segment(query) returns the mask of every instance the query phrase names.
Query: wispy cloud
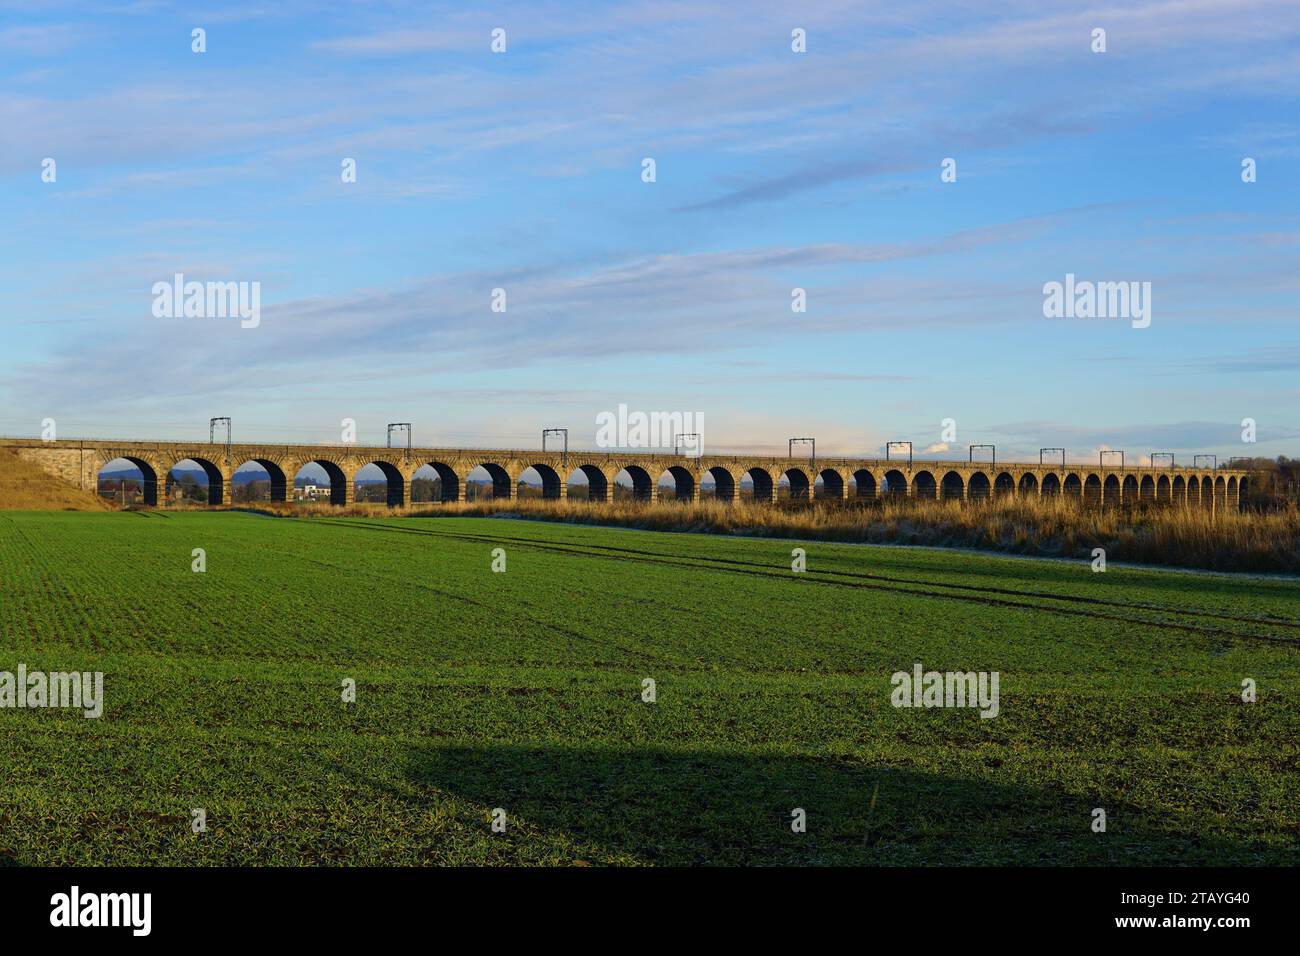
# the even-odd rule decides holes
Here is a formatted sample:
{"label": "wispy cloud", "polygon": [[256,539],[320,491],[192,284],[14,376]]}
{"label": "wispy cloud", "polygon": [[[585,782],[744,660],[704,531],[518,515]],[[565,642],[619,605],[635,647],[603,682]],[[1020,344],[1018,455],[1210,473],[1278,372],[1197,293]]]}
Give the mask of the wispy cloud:
{"label": "wispy cloud", "polygon": [[70,25],[53,24],[45,25],[14,26],[0,29],[0,51],[5,51],[43,57],[53,56],[67,51],[81,41],[85,36],[85,31]]}
{"label": "wispy cloud", "polygon": [[[992,6],[837,2],[794,10],[781,1],[645,0],[596,7],[554,2],[426,11],[399,4],[323,5],[307,0],[198,5],[56,1],[0,30],[8,84],[0,96],[0,177],[10,229],[0,240],[0,297],[6,345],[5,401],[16,406],[253,402],[277,409],[342,386],[388,407],[418,395],[441,405],[428,380],[456,380],[457,393],[500,397],[492,413],[523,422],[551,389],[562,403],[652,381],[764,423],[812,417],[782,408],[778,395],[837,409],[816,426],[856,443],[863,417],[931,422],[937,403],[986,423],[1050,401],[1070,420],[1116,423],[1064,437],[1070,444],[1208,442],[1205,420],[1163,431],[1142,421],[1180,421],[1206,390],[1241,390],[1270,419],[1300,361],[1295,325],[1297,202],[1287,191],[1300,72],[1300,9],[1282,0],[1147,0],[1115,6],[1011,0]],[[1153,280],[1157,313],[1148,334],[1121,338],[1118,325],[1047,324],[1041,317],[1041,283],[1066,274]],[[264,325],[253,332],[149,316],[149,284],[179,271],[200,279],[262,281]],[[189,53],[188,29],[208,25],[210,53]],[[1261,159],[1259,183],[1239,182],[1241,156]],[[940,185],[939,162],[956,157],[960,182]],[[492,288],[508,289],[508,313],[487,311]],[[357,158],[359,181],[340,184],[341,158]],[[494,26],[508,30],[508,54],[488,51]],[[1106,56],[1088,50],[1094,26],[1108,29]],[[58,182],[39,181],[41,158],[58,158]],[[792,26],[808,30],[808,53],[790,51]],[[644,156],[658,159],[658,182],[639,181]],[[790,311],[794,286],[809,292],[807,313]],[[1029,435],[995,438],[1036,449]]]}

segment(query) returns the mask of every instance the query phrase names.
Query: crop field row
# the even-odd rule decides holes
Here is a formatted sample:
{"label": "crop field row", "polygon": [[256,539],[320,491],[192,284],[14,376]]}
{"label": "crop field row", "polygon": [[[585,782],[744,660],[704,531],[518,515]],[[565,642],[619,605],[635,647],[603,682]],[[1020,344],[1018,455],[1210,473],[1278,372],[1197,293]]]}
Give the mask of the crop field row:
{"label": "crop field row", "polygon": [[[19,863],[626,863],[1099,864],[1300,862],[1300,582],[1160,571],[918,549],[636,531],[484,518],[282,519],[231,513],[34,513],[0,512],[0,669],[104,671],[105,715],[91,720],[71,711],[0,709],[0,860]],[[923,669],[998,672],[1001,701],[995,719],[971,709],[892,707],[891,674]],[[791,831],[791,809],[807,810],[807,833]],[[792,548],[806,550],[807,572],[792,572]],[[1094,809],[1106,810],[1106,833],[1091,830]],[[191,832],[195,808],[206,811],[207,831]],[[492,832],[493,809],[506,811],[506,832]],[[356,702],[341,700],[343,681],[356,681]],[[1242,701],[1244,679],[1257,684],[1258,700]],[[655,702],[642,700],[645,679],[654,680]]]}

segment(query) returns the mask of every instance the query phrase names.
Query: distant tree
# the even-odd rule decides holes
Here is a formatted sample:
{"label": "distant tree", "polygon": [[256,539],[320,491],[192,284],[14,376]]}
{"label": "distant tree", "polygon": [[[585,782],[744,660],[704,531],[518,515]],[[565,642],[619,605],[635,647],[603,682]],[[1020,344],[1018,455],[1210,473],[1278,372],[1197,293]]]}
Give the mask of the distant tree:
{"label": "distant tree", "polygon": [[206,485],[200,485],[194,475],[184,474],[176,484],[180,497],[185,500],[202,503],[206,503],[208,498]]}
{"label": "distant tree", "polygon": [[441,481],[438,477],[433,479],[423,478],[414,478],[411,483],[411,502],[431,502],[441,500]]}
{"label": "distant tree", "polygon": [[1252,474],[1248,480],[1246,495],[1242,499],[1245,508],[1260,511],[1274,511],[1300,505],[1300,460],[1280,456],[1275,460],[1264,458],[1239,459],[1233,462],[1234,467],[1250,470]]}
{"label": "distant tree", "polygon": [[238,503],[249,503],[261,501],[269,501],[271,496],[271,484],[269,480],[256,480],[235,486],[233,493],[233,500]]}
{"label": "distant tree", "polygon": [[354,487],[354,499],[359,502],[374,503],[387,503],[387,482],[378,482],[376,483],[356,483]]}

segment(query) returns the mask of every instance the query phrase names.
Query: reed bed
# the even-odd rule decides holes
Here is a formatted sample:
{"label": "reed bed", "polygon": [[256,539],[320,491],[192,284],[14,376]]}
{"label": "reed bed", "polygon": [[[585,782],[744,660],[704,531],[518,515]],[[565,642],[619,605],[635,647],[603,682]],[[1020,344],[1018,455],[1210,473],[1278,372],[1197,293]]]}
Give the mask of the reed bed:
{"label": "reed bed", "polygon": [[366,503],[340,507],[322,503],[255,506],[259,512],[305,517],[378,516],[444,517],[497,516],[666,531],[982,549],[1025,555],[1091,559],[1093,548],[1105,548],[1107,560],[1232,572],[1300,573],[1300,511],[1267,514],[1208,511],[1182,507],[1094,508],[1065,499],[1004,499],[982,502],[898,501],[753,504],[752,500],[729,504],[707,498],[694,502],[591,502],[581,499],[543,500],[526,498],[508,501],[414,504],[398,508]]}

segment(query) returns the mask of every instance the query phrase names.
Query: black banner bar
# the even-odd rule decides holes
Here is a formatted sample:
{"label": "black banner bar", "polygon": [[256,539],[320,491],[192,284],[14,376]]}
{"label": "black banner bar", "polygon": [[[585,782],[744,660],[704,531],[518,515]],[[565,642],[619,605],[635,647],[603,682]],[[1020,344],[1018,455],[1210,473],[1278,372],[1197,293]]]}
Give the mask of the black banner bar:
{"label": "black banner bar", "polygon": [[1027,940],[1121,937],[1180,939],[1198,935],[1229,946],[1258,929],[1278,933],[1293,924],[1293,870],[1191,869],[650,869],[32,869],[0,867],[0,910],[7,939],[76,935],[82,944],[112,937],[126,942],[319,941],[333,943],[400,937],[438,927],[440,932],[488,931],[497,942],[502,934],[578,940],[598,932],[659,933],[699,919],[737,939],[768,936],[775,920],[796,933],[832,920],[855,935],[882,939],[953,934],[952,939]]}

